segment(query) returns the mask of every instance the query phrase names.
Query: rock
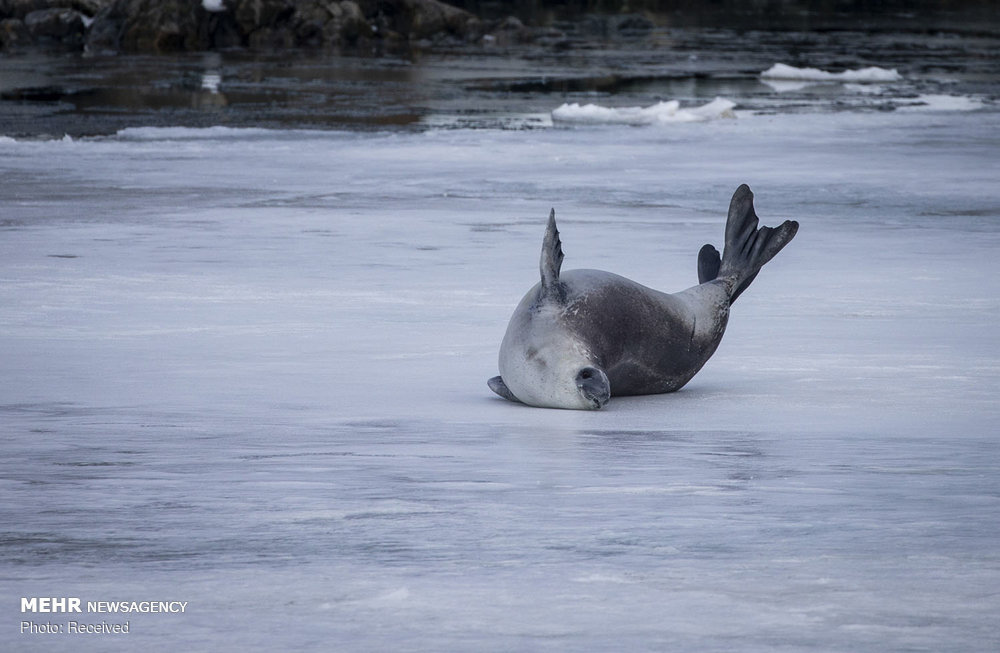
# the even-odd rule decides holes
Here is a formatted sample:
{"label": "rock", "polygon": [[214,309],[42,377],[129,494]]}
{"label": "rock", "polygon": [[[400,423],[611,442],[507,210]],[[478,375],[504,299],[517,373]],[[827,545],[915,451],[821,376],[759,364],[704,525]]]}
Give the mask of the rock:
{"label": "rock", "polygon": [[30,13],[37,11],[53,8],[69,8],[72,4],[70,0],[0,0],[0,16],[10,18],[14,18],[22,20]]}
{"label": "rock", "polygon": [[49,39],[53,41],[62,42],[74,41],[76,46],[82,45],[85,29],[83,15],[73,9],[44,9],[29,13],[24,20],[25,25],[34,40]]}
{"label": "rock", "polygon": [[22,20],[14,18],[9,18],[0,21],[0,49],[5,50],[16,50],[30,44],[32,40],[31,36]]}
{"label": "rock", "polygon": [[500,46],[504,47],[525,42],[531,40],[532,34],[519,19],[513,16],[509,16],[501,20],[495,21],[485,27],[486,34],[482,37],[482,44],[489,46]]}
{"label": "rock", "polygon": [[208,17],[209,25],[208,30],[211,37],[211,48],[216,49],[226,49],[242,47],[245,43],[245,39],[241,33],[232,13],[227,11],[210,12]]}
{"label": "rock", "polygon": [[105,5],[109,4],[110,0],[0,0],[0,17],[17,18],[23,20],[29,14],[33,12],[51,9],[73,9],[85,16],[91,17],[97,14]]}
{"label": "rock", "polygon": [[0,50],[35,48],[62,50],[79,50],[84,43],[87,26],[90,20],[109,0],[0,0]]}
{"label": "rock", "polygon": [[78,11],[86,16],[91,17],[95,16],[101,10],[106,6],[110,4],[112,0],[70,0],[71,6]]}
{"label": "rock", "polygon": [[610,30],[624,35],[635,35],[648,33],[656,27],[655,23],[647,17],[639,14],[624,14],[612,17],[609,21],[609,26]]}
{"label": "rock", "polygon": [[205,10],[200,0],[115,0],[96,15],[87,38],[86,47],[88,51],[120,50],[134,52],[170,52],[208,49],[212,43],[209,27],[209,12]]}
{"label": "rock", "polygon": [[119,48],[122,24],[125,16],[118,10],[113,9],[109,6],[98,13],[95,17],[87,33],[84,50],[89,53],[96,53],[115,52]]}
{"label": "rock", "polygon": [[655,28],[655,24],[648,18],[640,14],[587,14],[579,22],[578,27],[583,33],[595,36],[607,37],[634,36],[643,35]]}
{"label": "rock", "polygon": [[[21,50],[33,48],[41,48],[59,50],[79,50],[84,42],[86,30],[86,17],[78,11],[68,8],[44,8],[33,10],[18,18],[8,18],[0,21],[0,50]],[[43,2],[17,2],[15,8],[17,12],[36,6],[44,6]],[[15,3],[7,3],[9,8]]]}
{"label": "rock", "polygon": [[248,47],[255,49],[283,49],[292,48],[297,45],[295,34],[286,26],[276,26],[274,27],[266,27],[255,30],[248,38]]}
{"label": "rock", "polygon": [[435,0],[321,0],[227,0],[226,5],[232,12],[239,30],[248,46],[252,48],[281,48],[298,46],[339,48],[369,46],[390,50],[404,48],[410,43],[447,36],[473,41],[482,34],[479,20],[468,12]]}
{"label": "rock", "polygon": [[[74,48],[84,43],[86,52],[169,52],[238,47],[265,48],[321,47],[387,51],[406,49],[412,45],[432,45],[446,40],[476,43],[485,32],[482,22],[471,13],[437,0],[226,0],[210,3],[211,11],[199,0],[0,0],[0,18],[11,17],[21,22],[8,24],[0,38],[3,48],[27,40],[64,43]],[[30,25],[25,17],[34,16]],[[87,29],[90,15],[94,19]]]}
{"label": "rock", "polygon": [[295,6],[291,0],[226,0],[225,5],[233,15],[240,31],[246,38],[259,30],[272,28],[280,23],[285,22],[291,17],[295,10]]}
{"label": "rock", "polygon": [[310,3],[296,10],[292,19],[295,39],[299,45],[310,47],[322,47],[328,38],[325,28],[331,16],[325,5],[317,3]]}
{"label": "rock", "polygon": [[478,39],[482,34],[482,25],[478,18],[466,11],[437,0],[365,0],[359,5],[368,19],[378,18],[384,29],[408,37],[410,41],[447,35],[471,40]]}
{"label": "rock", "polygon": [[328,24],[328,28],[333,29],[342,41],[348,43],[354,43],[362,36],[367,36],[371,34],[371,27],[365,19],[359,5],[351,0],[347,0],[335,4],[338,10]]}
{"label": "rock", "polygon": [[345,47],[353,47],[359,43],[369,41],[377,32],[368,20],[359,5],[352,0],[345,0],[341,2],[323,2],[328,18],[323,27],[323,45],[336,48]]}

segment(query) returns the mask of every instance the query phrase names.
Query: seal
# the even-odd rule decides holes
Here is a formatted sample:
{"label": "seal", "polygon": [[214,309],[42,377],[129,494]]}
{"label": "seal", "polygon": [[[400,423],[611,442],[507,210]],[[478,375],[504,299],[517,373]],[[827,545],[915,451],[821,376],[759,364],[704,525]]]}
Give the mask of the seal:
{"label": "seal", "polygon": [[762,267],[795,237],[799,224],[791,219],[774,228],[759,225],[750,188],[744,184],[735,191],[729,209],[722,256],[710,243],[701,248],[698,258],[699,284],[675,294],[663,293],[607,271],[583,269],[560,272],[564,256],[553,209],[549,217],[540,259],[541,281],[528,291],[514,311],[499,349],[499,375],[488,380],[489,387],[501,397],[533,406],[572,409],[599,409],[606,405],[611,397],[674,392],[684,386],[703,366],[716,350],[727,326],[731,304],[747,289]]}

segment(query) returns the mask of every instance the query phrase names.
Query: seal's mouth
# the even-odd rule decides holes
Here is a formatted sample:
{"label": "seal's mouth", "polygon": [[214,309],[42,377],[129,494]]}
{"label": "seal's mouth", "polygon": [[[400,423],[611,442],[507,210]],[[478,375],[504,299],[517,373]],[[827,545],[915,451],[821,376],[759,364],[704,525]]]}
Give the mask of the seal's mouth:
{"label": "seal's mouth", "polygon": [[610,398],[595,398],[589,397],[587,398],[590,402],[591,408],[595,410],[598,410],[604,407],[608,402]]}

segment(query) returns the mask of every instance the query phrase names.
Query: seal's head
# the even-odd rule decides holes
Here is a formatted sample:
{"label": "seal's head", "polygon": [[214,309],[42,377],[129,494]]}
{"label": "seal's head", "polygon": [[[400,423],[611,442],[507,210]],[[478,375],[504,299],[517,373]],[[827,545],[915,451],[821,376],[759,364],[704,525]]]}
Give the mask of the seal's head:
{"label": "seal's head", "polygon": [[540,259],[540,282],[525,295],[512,317],[500,348],[499,364],[501,375],[490,379],[489,385],[500,396],[534,406],[573,409],[601,409],[612,396],[609,379],[568,317],[573,310],[567,302],[567,287],[559,279],[563,254],[553,211],[550,215]]}
{"label": "seal's head", "polygon": [[544,305],[525,308],[516,315],[502,342],[499,364],[502,379],[510,393],[519,401],[534,406],[573,409],[600,409],[607,403],[611,394],[610,382],[583,342],[564,325],[558,305]]}

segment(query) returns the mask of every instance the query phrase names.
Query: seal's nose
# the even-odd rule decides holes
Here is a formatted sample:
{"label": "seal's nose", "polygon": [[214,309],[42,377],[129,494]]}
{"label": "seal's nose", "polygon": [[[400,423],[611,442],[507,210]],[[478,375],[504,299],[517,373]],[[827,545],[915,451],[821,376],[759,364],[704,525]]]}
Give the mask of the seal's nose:
{"label": "seal's nose", "polygon": [[611,393],[609,380],[603,371],[594,367],[585,367],[580,370],[576,378],[576,384],[583,397],[590,403],[593,409],[600,409],[609,401]]}

